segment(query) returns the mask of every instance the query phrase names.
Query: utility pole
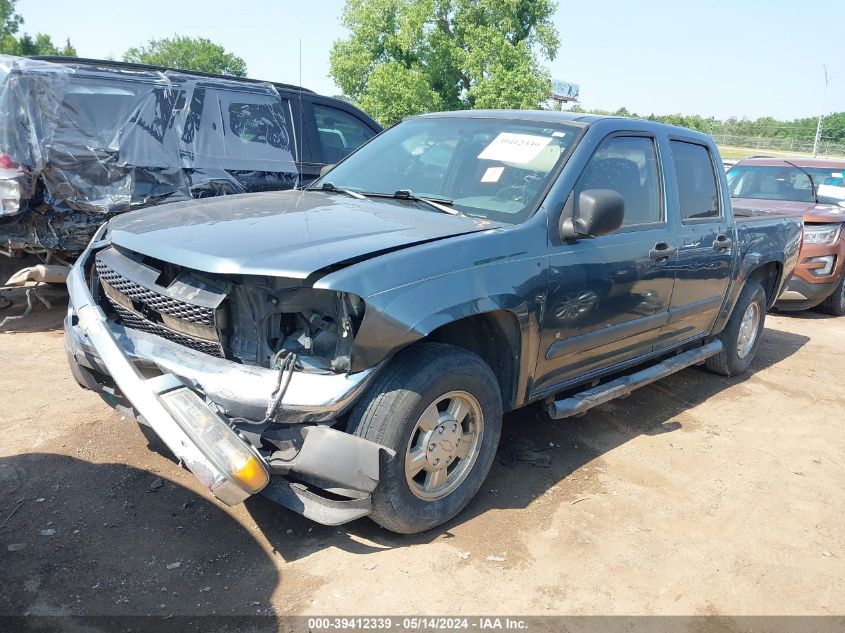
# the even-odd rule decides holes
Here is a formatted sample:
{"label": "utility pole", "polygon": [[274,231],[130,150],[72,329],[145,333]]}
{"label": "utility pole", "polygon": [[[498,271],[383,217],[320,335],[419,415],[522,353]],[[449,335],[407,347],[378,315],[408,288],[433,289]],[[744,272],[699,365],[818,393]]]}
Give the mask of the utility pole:
{"label": "utility pole", "polygon": [[[813,157],[817,156],[823,125],[824,111],[819,115],[813,148]],[[824,110],[826,102],[827,89],[830,79],[827,70],[826,65],[823,65],[825,80],[825,86],[822,110]]]}
{"label": "utility pole", "polygon": [[820,140],[822,128],[823,118],[824,114],[820,114],[818,119],[817,128],[814,140],[813,151],[813,157],[816,157],[818,153],[818,148]]}

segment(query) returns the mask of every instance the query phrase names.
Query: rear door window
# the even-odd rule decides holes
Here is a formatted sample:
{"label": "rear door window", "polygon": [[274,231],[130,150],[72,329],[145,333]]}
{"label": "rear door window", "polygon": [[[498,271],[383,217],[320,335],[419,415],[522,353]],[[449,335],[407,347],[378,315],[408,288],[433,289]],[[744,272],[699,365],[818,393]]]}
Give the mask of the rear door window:
{"label": "rear door window", "polygon": [[281,99],[275,91],[258,88],[245,90],[219,88],[210,86],[198,86],[193,91],[181,140],[188,145],[193,167],[272,172],[296,172],[293,154],[292,131],[289,120],[289,105],[287,99]]}
{"label": "rear door window", "polygon": [[681,219],[685,221],[721,217],[721,212],[717,182],[712,159],[709,150],[703,145],[683,141],[671,140],[670,147],[677,180]]}
{"label": "rear door window", "polygon": [[316,122],[317,131],[322,157],[322,162],[328,164],[337,163],[362,144],[374,136],[375,132],[354,116],[336,108],[319,104],[313,105]]}

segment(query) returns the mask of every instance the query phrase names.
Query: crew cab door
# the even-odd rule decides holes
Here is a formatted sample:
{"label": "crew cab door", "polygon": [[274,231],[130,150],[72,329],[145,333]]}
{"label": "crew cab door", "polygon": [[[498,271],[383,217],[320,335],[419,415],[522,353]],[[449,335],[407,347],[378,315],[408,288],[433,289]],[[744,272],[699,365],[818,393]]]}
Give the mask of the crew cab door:
{"label": "crew cab door", "polygon": [[561,243],[554,227],[550,230],[548,291],[533,393],[542,392],[575,378],[579,379],[650,352],[662,327],[666,324],[674,280],[675,234],[673,224],[667,221],[662,171],[655,138],[648,133],[624,132],[605,136],[587,162],[571,194],[576,199],[580,192],[590,189],[609,189],[617,191],[625,201],[624,225],[613,234]]}
{"label": "crew cab door", "polygon": [[721,307],[730,277],[733,259],[737,247],[729,205],[724,204],[719,167],[708,147],[702,143],[678,137],[671,137],[669,141],[670,167],[674,172],[671,182],[671,213],[679,218],[677,266],[675,285],[669,309],[669,321],[660,334],[657,348],[671,346],[708,333]]}

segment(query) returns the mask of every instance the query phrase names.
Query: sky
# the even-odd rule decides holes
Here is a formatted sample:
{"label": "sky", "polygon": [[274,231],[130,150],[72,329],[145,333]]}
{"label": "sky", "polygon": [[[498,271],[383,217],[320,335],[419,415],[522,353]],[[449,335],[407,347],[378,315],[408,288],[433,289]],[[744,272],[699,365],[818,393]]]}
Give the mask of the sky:
{"label": "sky", "polygon": [[[556,58],[547,64],[552,77],[580,85],[581,103],[586,108],[613,110],[623,106],[641,115],[679,113],[725,118],[770,116],[786,120],[845,110],[845,12],[841,0],[710,0],[698,3],[685,0],[593,0],[589,2],[560,0],[554,19],[562,43]],[[329,76],[329,54],[334,41],[347,35],[340,21],[344,0],[239,0],[145,0],[136,3],[125,0],[18,0],[17,10],[24,18],[23,31],[48,33],[58,43],[69,37],[81,57],[101,58],[110,55],[118,59],[127,48],[174,34],[207,37],[246,60],[250,77],[300,84],[299,46],[302,50],[301,85],[332,96],[340,92]],[[832,77],[826,91],[823,63]]]}

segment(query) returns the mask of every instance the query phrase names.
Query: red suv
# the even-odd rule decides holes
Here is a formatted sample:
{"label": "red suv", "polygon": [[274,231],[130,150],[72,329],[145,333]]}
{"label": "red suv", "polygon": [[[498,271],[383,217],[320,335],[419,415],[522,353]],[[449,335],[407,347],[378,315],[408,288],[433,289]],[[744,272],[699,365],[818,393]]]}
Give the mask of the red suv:
{"label": "red suv", "polygon": [[781,212],[786,211],[801,212],[804,216],[804,234],[798,265],[786,289],[775,304],[777,308],[785,311],[809,309],[817,306],[827,313],[838,316],[845,315],[845,232],[841,229],[845,218],[845,160],[828,160],[804,158],[750,158],[739,162],[726,173],[734,208]]}

